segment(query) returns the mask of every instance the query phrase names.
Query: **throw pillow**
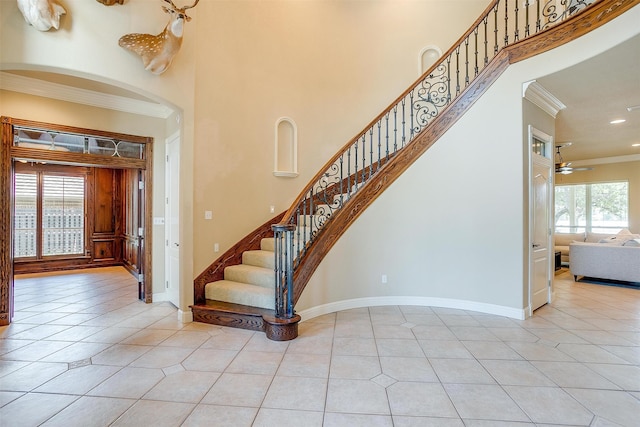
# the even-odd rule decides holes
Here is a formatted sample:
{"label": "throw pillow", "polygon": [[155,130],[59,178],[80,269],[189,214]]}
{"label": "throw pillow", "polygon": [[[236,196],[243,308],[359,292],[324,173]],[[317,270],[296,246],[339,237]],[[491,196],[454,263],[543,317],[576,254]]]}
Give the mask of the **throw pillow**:
{"label": "throw pillow", "polygon": [[636,239],[631,239],[623,243],[623,246],[640,247],[640,238]]}

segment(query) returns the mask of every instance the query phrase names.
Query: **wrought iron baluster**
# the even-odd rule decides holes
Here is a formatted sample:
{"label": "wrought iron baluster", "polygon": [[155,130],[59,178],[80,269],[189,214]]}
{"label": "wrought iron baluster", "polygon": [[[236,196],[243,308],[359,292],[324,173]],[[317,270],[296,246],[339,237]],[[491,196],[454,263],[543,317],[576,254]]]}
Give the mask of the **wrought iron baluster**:
{"label": "wrought iron baluster", "polygon": [[447,104],[452,101],[451,84],[451,72],[450,74],[451,68],[451,55],[449,55],[446,60],[447,62],[447,80],[446,78],[447,84]]}
{"label": "wrought iron baluster", "polygon": [[289,224],[283,225],[277,224],[272,226],[274,232],[275,242],[275,266],[274,270],[275,278],[275,314],[277,318],[291,319],[294,315],[293,290],[293,274],[294,270],[293,243],[293,234],[296,226]]}
{"label": "wrought iron baluster", "polygon": [[499,48],[498,47],[498,3],[496,3],[496,5],[494,9],[494,57],[498,52]]}
{"label": "wrought iron baluster", "polygon": [[541,19],[540,2],[543,0],[537,0],[536,3],[536,33],[538,33],[541,29]]}
{"label": "wrought iron baluster", "polygon": [[339,176],[340,174],[339,186],[339,190],[340,194],[339,199],[339,207],[341,208],[343,204],[343,197],[344,191],[343,187],[344,183],[343,170],[343,155],[341,155],[339,159],[340,167],[340,171]]}
{"label": "wrought iron baluster", "polygon": [[351,190],[351,147],[349,147],[347,153],[347,196],[348,200],[350,198]]}
{"label": "wrought iron baluster", "polygon": [[397,119],[397,104],[395,104],[393,109],[394,113],[394,139],[393,152],[395,153],[397,150],[398,131],[397,124],[398,120]]}
{"label": "wrought iron baluster", "polygon": [[385,138],[386,144],[386,158],[388,161],[389,157],[389,116],[390,112],[388,110],[385,117],[385,128],[386,134]]}
{"label": "wrought iron baluster", "polygon": [[465,87],[468,86],[469,82],[469,37],[467,37],[464,42],[465,44]]}
{"label": "wrought iron baluster", "polygon": [[409,94],[410,100],[410,134],[409,141],[413,140],[414,134],[414,103],[413,98],[414,94],[412,90]]}
{"label": "wrought iron baluster", "polygon": [[405,129],[406,125],[406,115],[405,108],[406,98],[403,98],[401,102],[402,104],[402,129],[401,148],[405,147],[406,135]]}
{"label": "wrought iron baluster", "polygon": [[477,26],[474,30],[474,77],[475,77],[479,74],[478,57],[479,52],[478,49],[478,33],[479,29]]}
{"label": "wrought iron baluster", "polygon": [[516,0],[515,3],[515,28],[514,39],[514,43],[518,41],[519,39],[519,18],[518,20],[519,8],[518,1]]}
{"label": "wrought iron baluster", "polygon": [[362,161],[361,182],[361,186],[362,184],[363,186],[366,181],[365,175],[366,171],[366,132],[362,137]]}
{"label": "wrought iron baluster", "polygon": [[484,66],[486,66],[487,65],[489,60],[488,55],[488,16],[485,16],[484,21],[483,19],[484,37]]}
{"label": "wrought iron baluster", "polygon": [[380,167],[381,157],[382,137],[381,132],[382,120],[378,120],[377,125],[378,133],[377,131],[378,139],[378,150],[377,165],[377,169],[381,168]]}
{"label": "wrought iron baluster", "polygon": [[[355,190],[359,189],[358,188],[358,180],[357,175],[359,170],[358,165],[358,157],[359,153],[358,148],[358,143],[359,139],[358,137],[355,141],[354,148],[354,157],[355,161],[354,170],[354,180]],[[352,192],[350,188],[350,193]]]}
{"label": "wrought iron baluster", "polygon": [[509,42],[508,22],[508,14],[509,16],[508,9],[508,0],[504,0],[505,2],[505,29],[504,42],[504,46],[508,46]]}
{"label": "wrought iron baluster", "polygon": [[460,86],[460,75],[459,77],[460,71],[459,60],[460,46],[457,46],[455,51],[456,55],[456,96],[458,96],[460,92],[461,87]]}
{"label": "wrought iron baluster", "polygon": [[526,38],[529,37],[530,33],[530,16],[529,12],[530,2],[531,1],[527,0],[525,2],[525,33],[524,37]]}
{"label": "wrought iron baluster", "polygon": [[373,163],[374,165],[373,158],[373,131],[374,131],[373,127],[371,127],[369,133],[369,147],[370,151],[369,168],[369,177],[370,179],[373,172]]}

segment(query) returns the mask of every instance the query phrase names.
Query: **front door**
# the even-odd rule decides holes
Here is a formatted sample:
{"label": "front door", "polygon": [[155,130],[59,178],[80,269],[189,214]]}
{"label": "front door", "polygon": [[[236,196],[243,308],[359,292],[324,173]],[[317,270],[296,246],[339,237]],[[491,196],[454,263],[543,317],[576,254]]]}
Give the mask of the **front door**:
{"label": "front door", "polygon": [[530,280],[529,288],[530,292],[530,306],[531,312],[550,301],[551,293],[552,251],[551,238],[551,219],[553,171],[550,156],[552,152],[552,137],[530,127],[531,154],[530,181]]}

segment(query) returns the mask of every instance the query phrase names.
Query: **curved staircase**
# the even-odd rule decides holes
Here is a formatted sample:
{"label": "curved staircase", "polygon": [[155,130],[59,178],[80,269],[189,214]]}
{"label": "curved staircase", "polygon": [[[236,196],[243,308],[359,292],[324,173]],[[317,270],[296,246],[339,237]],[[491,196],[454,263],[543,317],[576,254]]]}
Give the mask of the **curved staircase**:
{"label": "curved staircase", "polygon": [[[493,0],[478,19],[450,50],[388,108],[371,122],[363,132],[350,141],[323,167],[303,190],[289,210],[263,224],[227,251],[194,280],[194,321],[264,331],[271,340],[287,340],[295,338],[300,317],[293,312],[293,307],[320,262],[352,222],[394,181],[465,113],[509,65],[547,51],[590,32],[639,4],[640,0],[581,0],[563,1],[564,10],[560,11],[556,1],[525,2]],[[286,315],[275,315],[285,298],[291,304]],[[282,260],[283,254],[292,258],[290,266]],[[282,287],[283,280],[291,287]]]}

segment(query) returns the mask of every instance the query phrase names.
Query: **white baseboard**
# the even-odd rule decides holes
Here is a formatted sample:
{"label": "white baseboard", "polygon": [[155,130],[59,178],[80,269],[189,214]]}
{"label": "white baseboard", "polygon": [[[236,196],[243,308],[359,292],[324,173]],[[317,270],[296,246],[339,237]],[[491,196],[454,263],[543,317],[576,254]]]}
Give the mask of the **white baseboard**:
{"label": "white baseboard", "polygon": [[383,297],[371,297],[345,300],[326,304],[310,308],[297,313],[302,317],[302,321],[308,320],[322,315],[344,310],[366,307],[376,306],[399,305],[427,306],[460,309],[474,311],[487,314],[492,314],[522,320],[526,319],[527,308],[520,309],[492,304],[461,300],[427,297],[389,296]]}
{"label": "white baseboard", "polygon": [[177,312],[178,320],[184,323],[188,323],[193,322],[193,312],[191,311],[184,311],[179,309]]}

